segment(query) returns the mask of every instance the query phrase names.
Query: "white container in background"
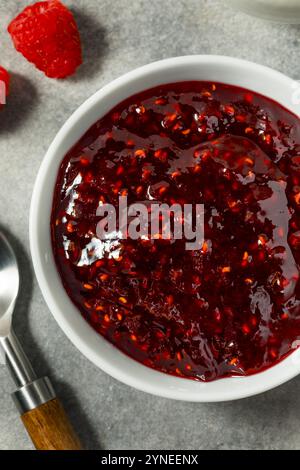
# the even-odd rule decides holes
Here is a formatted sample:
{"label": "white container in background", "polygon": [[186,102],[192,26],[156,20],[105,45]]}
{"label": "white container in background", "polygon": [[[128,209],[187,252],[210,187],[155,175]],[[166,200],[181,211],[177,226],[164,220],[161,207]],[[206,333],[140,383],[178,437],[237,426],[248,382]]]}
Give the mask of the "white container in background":
{"label": "white container in background", "polygon": [[246,13],[250,14],[278,22],[287,23],[293,24],[300,23],[300,0],[226,0],[228,4],[241,10]]}

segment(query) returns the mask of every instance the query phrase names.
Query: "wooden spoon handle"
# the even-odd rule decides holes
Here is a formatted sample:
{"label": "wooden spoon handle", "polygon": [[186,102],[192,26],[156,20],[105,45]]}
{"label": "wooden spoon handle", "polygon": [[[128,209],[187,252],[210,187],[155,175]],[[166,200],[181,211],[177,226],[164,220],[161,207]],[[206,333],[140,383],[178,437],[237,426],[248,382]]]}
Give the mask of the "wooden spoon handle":
{"label": "wooden spoon handle", "polygon": [[23,414],[21,418],[33,443],[38,450],[82,450],[82,446],[69,421],[64,409],[59,400],[56,398],[36,408]]}

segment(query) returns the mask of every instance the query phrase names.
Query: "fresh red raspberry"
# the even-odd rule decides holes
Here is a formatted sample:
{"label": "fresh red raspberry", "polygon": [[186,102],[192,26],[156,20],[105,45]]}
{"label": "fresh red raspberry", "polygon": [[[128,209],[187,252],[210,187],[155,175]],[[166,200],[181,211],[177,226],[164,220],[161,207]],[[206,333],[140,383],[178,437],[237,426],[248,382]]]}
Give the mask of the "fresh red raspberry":
{"label": "fresh red raspberry", "polygon": [[9,74],[4,68],[0,66],[0,106],[5,103],[5,99],[8,94],[9,90],[9,85],[10,79]]}
{"label": "fresh red raspberry", "polygon": [[27,7],[12,21],[8,27],[8,31],[12,38],[16,49],[23,54],[26,59],[35,64],[36,67],[45,73],[48,77],[55,78],[63,78],[73,74],[78,66],[82,63],[82,55],[79,31],[72,13],[58,0],[51,0],[36,3]]}

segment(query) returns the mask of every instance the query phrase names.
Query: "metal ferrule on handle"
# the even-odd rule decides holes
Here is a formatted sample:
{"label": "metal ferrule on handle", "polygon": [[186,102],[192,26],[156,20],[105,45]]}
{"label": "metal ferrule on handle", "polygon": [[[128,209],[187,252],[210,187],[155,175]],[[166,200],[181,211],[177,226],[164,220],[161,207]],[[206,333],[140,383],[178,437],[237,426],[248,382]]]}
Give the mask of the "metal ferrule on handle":
{"label": "metal ferrule on handle", "polygon": [[1,346],[4,352],[5,360],[15,384],[19,389],[11,395],[20,413],[23,414],[36,408],[56,398],[56,394],[50,381],[47,377],[42,378],[38,378],[17,338],[12,331],[8,336],[0,339]]}

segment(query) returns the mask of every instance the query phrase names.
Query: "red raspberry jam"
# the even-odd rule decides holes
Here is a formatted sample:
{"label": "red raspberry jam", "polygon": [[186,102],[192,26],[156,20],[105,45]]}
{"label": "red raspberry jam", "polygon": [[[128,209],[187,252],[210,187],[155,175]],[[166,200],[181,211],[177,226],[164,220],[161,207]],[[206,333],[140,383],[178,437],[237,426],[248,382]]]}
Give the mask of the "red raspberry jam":
{"label": "red raspberry jam", "polygon": [[[157,87],[131,97],[117,106],[95,124],[68,153],[61,164],[55,189],[51,226],[54,255],[66,291],[81,313],[94,329],[127,355],[154,369],[179,376],[207,381],[227,376],[242,376],[261,371],[275,364],[297,347],[300,336],[300,119],[268,98],[233,86],[202,82],[182,82]],[[205,240],[200,250],[186,251],[185,240],[121,240],[117,238],[104,242],[97,238],[96,227],[99,218],[95,215],[99,203],[109,202],[118,206],[118,196],[128,195],[128,203],[153,199],[168,203],[203,203],[205,208]]]}

